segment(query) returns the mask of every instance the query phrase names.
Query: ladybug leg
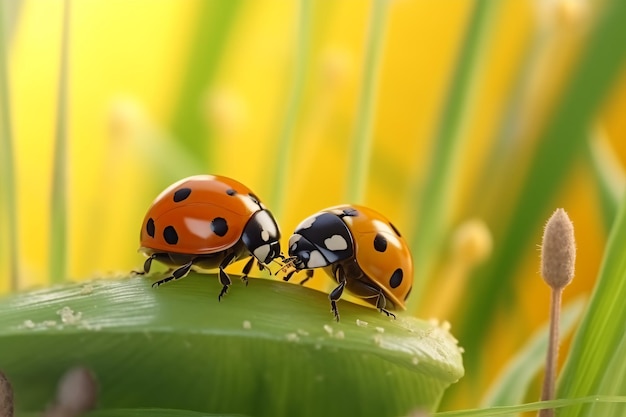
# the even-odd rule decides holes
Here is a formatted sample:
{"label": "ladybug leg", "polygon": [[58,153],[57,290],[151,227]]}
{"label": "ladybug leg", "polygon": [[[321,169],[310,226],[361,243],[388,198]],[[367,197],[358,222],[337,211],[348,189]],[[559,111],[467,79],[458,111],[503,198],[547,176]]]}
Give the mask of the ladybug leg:
{"label": "ladybug leg", "polygon": [[130,272],[135,275],[144,275],[149,273],[151,268],[152,260],[156,258],[158,254],[153,254],[148,257],[144,263],[143,268],[141,271],[133,270]]}
{"label": "ladybug leg", "polygon": [[284,276],[283,279],[285,282],[289,281],[294,274],[298,272],[299,271],[295,269],[291,271]]}
{"label": "ladybug leg", "polygon": [[382,313],[386,314],[389,317],[393,317],[395,320],[396,318],[395,314],[392,313],[385,309],[386,303],[386,299],[384,295],[380,290],[377,297],[376,306],[376,308]]}
{"label": "ladybug leg", "polygon": [[248,283],[248,274],[249,274],[251,270],[255,259],[252,255],[242,270],[243,274],[241,278],[241,279],[245,284],[247,287]]}
{"label": "ladybug leg", "polygon": [[336,319],[338,323],[339,321],[340,315],[339,315],[336,303],[341,297],[346,284],[346,280],[345,275],[343,270],[340,266],[336,271],[336,278],[339,283],[339,285],[329,294],[329,298],[331,303],[331,309]]}
{"label": "ladybug leg", "polygon": [[352,292],[357,294],[357,296],[370,300],[376,297],[376,301],[375,305],[379,312],[385,314],[389,317],[396,319],[396,315],[392,313],[385,308],[387,303],[384,294],[381,289],[371,285],[361,280],[353,280],[351,283],[352,287],[350,289]]}
{"label": "ladybug leg", "polygon": [[224,270],[224,268],[234,261],[236,257],[236,253],[231,253],[226,256],[219,266],[219,280],[223,287],[218,297],[218,301],[221,301],[221,299],[228,291],[228,289],[232,282],[228,274]]}
{"label": "ladybug leg", "polygon": [[154,259],[157,257],[157,254],[153,254],[149,256],[144,263],[143,269],[143,273],[146,274],[150,272],[152,261]]}
{"label": "ladybug leg", "polygon": [[193,264],[193,259],[187,263],[174,270],[171,274],[165,278],[158,281],[152,284],[152,287],[157,287],[172,280],[176,280],[185,277],[189,272]]}
{"label": "ladybug leg", "polygon": [[303,285],[312,278],[314,274],[314,270],[310,269],[308,270],[306,270],[306,275],[304,279],[298,284]]}

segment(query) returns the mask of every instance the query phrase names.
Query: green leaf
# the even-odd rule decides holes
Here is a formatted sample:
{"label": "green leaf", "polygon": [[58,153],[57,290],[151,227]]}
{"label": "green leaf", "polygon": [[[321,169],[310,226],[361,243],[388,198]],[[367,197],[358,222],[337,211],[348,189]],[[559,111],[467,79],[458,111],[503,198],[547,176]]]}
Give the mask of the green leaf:
{"label": "green leaf", "polygon": [[136,408],[132,409],[121,409],[97,410],[87,414],[85,417],[162,417],[239,417],[245,417],[244,415],[238,414],[211,414],[186,410],[163,409],[149,408]]}
{"label": "green leaf", "polygon": [[53,398],[56,381],[70,366],[83,365],[94,371],[100,387],[99,406],[104,409],[145,408],[183,409],[203,412],[265,416],[291,415],[308,416],[338,416],[355,415],[400,416],[418,408],[434,411],[447,387],[463,375],[462,357],[455,339],[444,328],[401,314],[395,321],[367,307],[340,300],[341,322],[333,321],[326,293],[275,280],[252,279],[247,288],[237,280],[221,303],[216,299],[221,287],[215,275],[192,274],[183,280],[154,289],[150,288],[151,280],[144,277],[66,285],[0,299],[0,366],[12,383],[20,410],[39,411]]}
{"label": "green leaf", "polygon": [[[125,408],[121,409],[102,409],[89,412],[80,416],[87,417],[247,417],[240,414],[216,414],[208,413],[177,409],[141,408]],[[23,413],[20,417],[41,417],[41,413]]]}

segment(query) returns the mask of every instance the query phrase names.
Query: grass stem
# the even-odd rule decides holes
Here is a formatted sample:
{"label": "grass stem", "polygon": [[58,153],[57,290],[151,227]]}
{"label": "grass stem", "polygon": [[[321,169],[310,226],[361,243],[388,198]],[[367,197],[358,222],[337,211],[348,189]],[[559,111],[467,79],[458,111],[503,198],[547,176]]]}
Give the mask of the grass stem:
{"label": "grass stem", "polygon": [[383,44],[389,5],[389,0],[373,0],[363,66],[363,76],[360,89],[361,93],[355,127],[350,146],[347,167],[347,186],[345,197],[347,203],[361,203],[364,197],[368,176],[368,168],[372,150],[374,113],[377,94]]}
{"label": "grass stem", "polygon": [[67,175],[68,131],[67,127],[68,117],[68,62],[70,11],[70,0],[65,0],[63,4],[63,18],[59,78],[58,88],[57,123],[55,137],[51,203],[51,231],[49,241],[50,246],[49,255],[49,280],[54,283],[66,280],[67,258]]}
{"label": "grass stem", "polygon": [[310,41],[310,26],[311,4],[310,0],[300,0],[298,7],[297,30],[295,46],[295,65],[284,120],[278,140],[277,153],[277,160],[275,164],[274,177],[271,184],[270,205],[275,215],[280,218],[284,204],[283,199],[288,172],[290,156],[296,122],[301,107]]}
{"label": "grass stem", "polygon": [[5,9],[7,2],[0,1],[0,129],[0,199],[6,211],[6,217],[0,220],[0,230],[6,230],[6,240],[2,240],[7,246],[9,289],[13,291],[19,287],[19,260],[17,223],[18,219],[16,188],[16,178],[14,160],[13,137],[10,102],[10,95],[8,77],[7,53],[8,47],[8,32],[5,24],[6,20]]}
{"label": "grass stem", "polygon": [[[415,281],[412,294],[421,294],[430,274],[435,255],[439,251],[446,221],[450,214],[452,205],[448,203],[454,191],[454,175],[456,170],[460,144],[465,136],[461,133],[464,123],[471,113],[470,97],[475,74],[480,60],[485,30],[495,3],[482,0],[476,0],[460,46],[456,65],[450,84],[443,110],[442,110],[436,135],[432,140],[432,154],[429,159],[431,163],[424,186],[414,192],[415,210],[418,214],[410,243],[414,256],[414,262],[416,266]],[[419,296],[409,299],[408,311],[413,311],[420,301]]]}

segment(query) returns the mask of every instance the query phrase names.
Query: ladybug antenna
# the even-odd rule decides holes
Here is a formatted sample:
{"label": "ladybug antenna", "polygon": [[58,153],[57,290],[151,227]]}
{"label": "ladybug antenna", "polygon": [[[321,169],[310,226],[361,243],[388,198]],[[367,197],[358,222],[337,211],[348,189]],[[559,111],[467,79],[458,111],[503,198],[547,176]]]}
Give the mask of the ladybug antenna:
{"label": "ladybug antenna", "polygon": [[[275,263],[282,267],[285,265],[280,261],[279,261],[275,258],[271,261]],[[281,260],[284,261],[284,257],[281,256]]]}

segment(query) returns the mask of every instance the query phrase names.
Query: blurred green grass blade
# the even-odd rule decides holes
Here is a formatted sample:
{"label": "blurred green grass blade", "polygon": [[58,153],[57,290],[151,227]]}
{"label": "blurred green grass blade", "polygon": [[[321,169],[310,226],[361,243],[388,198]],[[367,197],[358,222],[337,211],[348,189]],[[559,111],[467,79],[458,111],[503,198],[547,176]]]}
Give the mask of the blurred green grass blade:
{"label": "blurred green grass blade", "polygon": [[[623,200],[619,213],[611,233],[599,275],[591,300],[579,329],[576,334],[559,380],[558,397],[565,398],[604,393],[599,391],[601,386],[621,395],[626,395],[626,386],[623,366],[615,366],[620,361],[624,361],[624,340],[626,317],[626,258],[626,200]],[[588,415],[589,407],[581,409],[578,407],[562,413],[562,417]],[[621,382],[608,388],[605,381]]]}
{"label": "blurred green grass blade", "polygon": [[626,175],[622,167],[616,154],[611,148],[609,143],[603,132],[598,127],[586,141],[586,149],[585,156],[595,182],[602,211],[602,218],[607,235],[610,230],[618,210],[619,204],[626,189]]}
{"label": "blurred green grass blade", "polygon": [[415,272],[415,279],[412,295],[408,301],[408,308],[411,312],[419,302],[423,288],[429,278],[430,270],[441,245],[444,225],[450,209],[449,199],[454,191],[452,181],[459,156],[457,151],[463,138],[461,129],[465,118],[471,113],[469,100],[474,76],[478,66],[487,27],[495,8],[499,2],[476,0],[463,38],[445,102],[438,125],[438,130],[432,141],[433,146],[427,177],[424,184],[419,184],[419,189],[413,192],[416,210],[415,227],[411,234],[411,246],[414,258]]}
{"label": "blurred green grass blade", "polygon": [[[626,333],[624,333],[619,344],[611,355],[612,357],[607,369],[607,372],[603,375],[597,391],[605,395],[620,395],[620,393],[626,392]],[[626,407],[622,404],[591,404],[586,416],[595,416],[599,415],[606,416],[623,416],[626,411]]]}
{"label": "blurred green grass blade", "polygon": [[[523,401],[533,380],[540,371],[544,367],[548,343],[549,331],[549,325],[545,324],[536,333],[509,362],[491,386],[481,403],[481,407],[486,408],[495,406],[519,404]],[[586,301],[581,296],[564,307],[561,313],[560,332],[562,338],[566,337],[574,328],[582,314]]]}
{"label": "blurred green grass blade", "polygon": [[[544,408],[549,408],[562,409],[558,411],[562,413],[573,408],[578,405],[583,404],[626,404],[626,397],[622,396],[611,396],[597,395],[587,397],[568,399],[562,399],[540,402],[536,402],[519,405],[509,406],[500,406],[481,409],[476,409],[435,413],[432,417],[480,417],[503,416],[509,416],[516,415],[523,412],[530,412],[537,411]],[[559,417],[565,414],[558,414]]]}
{"label": "blurred green grass blade", "polygon": [[333,321],[326,294],[308,288],[273,280],[253,279],[247,288],[238,279],[221,303],[216,300],[221,286],[216,276],[192,274],[183,280],[155,289],[150,287],[152,279],[136,278],[68,285],[11,296],[0,300],[0,367],[12,383],[22,411],[40,411],[53,396],[55,383],[67,369],[78,364],[92,369],[99,383],[100,407],[106,409],[146,407],[195,410],[202,412],[264,416],[294,415],[303,416],[325,416],[370,415],[397,417],[419,407],[434,411],[445,389],[463,375],[462,357],[456,341],[444,328],[402,314],[394,321],[370,308],[340,300],[341,323]]}
{"label": "blurred green grass blade", "polygon": [[376,101],[381,63],[382,50],[384,45],[386,25],[388,18],[389,0],[371,0],[372,6],[370,13],[368,33],[366,39],[363,67],[363,75],[360,88],[360,95],[354,131],[351,138],[347,164],[345,200],[346,203],[362,203],[368,179],[368,169],[372,150],[374,114]]}
{"label": "blurred green grass blade", "polygon": [[3,20],[0,24],[4,29],[0,36],[3,36],[6,44],[10,44],[16,31],[23,6],[23,0],[0,0],[0,7],[2,8]]}
{"label": "blurred green grass blade", "polygon": [[605,9],[593,28],[554,111],[540,137],[514,208],[510,216],[510,222],[500,237],[495,236],[499,244],[494,247],[493,262],[485,268],[477,270],[473,279],[473,291],[457,314],[459,325],[459,339],[463,341],[467,354],[467,363],[481,366],[477,358],[490,326],[485,326],[495,314],[495,310],[510,293],[512,280],[507,278],[519,268],[519,262],[525,258],[519,255],[539,242],[532,242],[535,233],[554,208],[552,204],[575,161],[584,151],[586,134],[606,96],[623,67],[626,49],[620,46],[626,43],[626,26],[623,21],[626,11],[626,1],[611,0],[604,3]]}
{"label": "blurred green grass blade", "polygon": [[271,192],[268,206],[272,208],[275,217],[280,219],[284,205],[285,184],[289,173],[289,164],[295,126],[301,108],[308,57],[310,49],[311,13],[311,0],[299,0],[298,5],[298,12],[296,40],[294,45],[295,57],[295,66],[293,70],[292,80],[283,123],[279,136],[275,162],[273,180],[270,184]]}
{"label": "blurred green grass blade", "polygon": [[68,70],[70,10],[70,0],[64,0],[63,7],[62,33],[58,89],[57,116],[54,148],[52,182],[50,230],[49,245],[49,282],[58,282],[66,276],[67,262],[67,177],[68,131]]}
{"label": "blurred green grass blade", "polygon": [[[190,52],[189,61],[186,67],[186,73],[182,78],[182,86],[171,124],[172,134],[190,156],[198,158],[198,164],[206,167],[208,158],[212,156],[210,147],[212,136],[201,116],[200,107],[207,91],[211,84],[218,68],[224,50],[228,45],[228,39],[242,4],[242,0],[232,0],[226,1],[213,0],[200,2],[200,9],[198,13],[196,34]],[[209,159],[208,166],[213,165]]]}
{"label": "blurred green grass blade", "polygon": [[[0,233],[5,235],[0,237],[0,251],[5,252],[8,266],[9,289],[14,290],[19,287],[18,243],[17,226],[18,214],[17,209],[16,180],[14,161],[13,138],[10,101],[10,94],[8,78],[8,31],[5,26],[6,18],[5,11],[6,1],[0,0],[0,204],[5,207],[0,207]],[[6,245],[6,249],[2,249],[2,245]]]}

